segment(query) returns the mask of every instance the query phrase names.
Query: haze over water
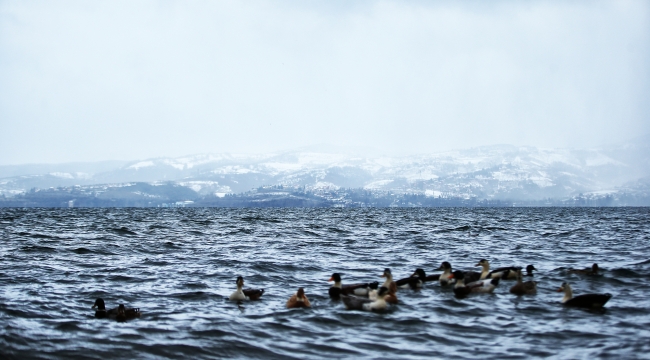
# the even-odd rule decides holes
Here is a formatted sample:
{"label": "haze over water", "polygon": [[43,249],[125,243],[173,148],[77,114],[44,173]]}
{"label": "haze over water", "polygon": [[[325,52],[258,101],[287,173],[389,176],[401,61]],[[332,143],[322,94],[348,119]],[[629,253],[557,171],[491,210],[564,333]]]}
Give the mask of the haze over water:
{"label": "haze over water", "polygon": [[[223,357],[314,358],[334,357],[391,358],[445,357],[450,359],[555,357],[560,358],[612,357],[617,358],[641,358],[650,351],[650,313],[647,295],[650,289],[650,209],[642,208],[569,209],[565,208],[460,209],[0,209],[0,350],[7,358],[219,358]],[[343,273],[343,283],[378,281],[384,268],[390,267],[396,279],[408,276],[419,267],[432,274],[442,261],[450,261],[455,269],[478,270],[473,266],[481,258],[489,259],[493,267],[534,264],[539,270],[533,278],[538,282],[538,295],[517,297],[507,292],[514,281],[502,281],[492,295],[476,295],[458,301],[450,288],[442,288],[436,283],[427,283],[421,291],[399,290],[400,304],[381,314],[349,311],[326,295],[332,272]],[[564,280],[571,283],[575,294],[608,292],[614,295],[602,313],[565,308],[559,303],[563,295],[555,291]],[[124,323],[95,319],[91,307],[96,297],[102,297],[110,309],[120,303],[140,308],[143,317]],[[225,299],[235,288],[235,277],[242,274],[247,286],[267,289],[261,301],[238,305]],[[312,309],[285,310],[285,300],[301,286],[312,302]],[[565,272],[568,268],[586,268],[596,261],[604,271],[601,277],[585,277]]]}

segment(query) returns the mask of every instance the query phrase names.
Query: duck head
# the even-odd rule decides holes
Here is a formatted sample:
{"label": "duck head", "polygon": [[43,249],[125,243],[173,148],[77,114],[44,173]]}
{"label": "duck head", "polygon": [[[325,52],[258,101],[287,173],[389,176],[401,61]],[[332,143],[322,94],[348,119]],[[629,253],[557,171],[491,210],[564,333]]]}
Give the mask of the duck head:
{"label": "duck head", "polygon": [[335,281],[333,282],[337,283],[341,282],[341,275],[338,273],[333,273],[331,277],[328,281],[328,282]]}
{"label": "duck head", "polygon": [[572,298],[572,290],[569,284],[570,283],[565,282],[558,288],[557,292],[564,292],[564,294],[565,294],[563,299],[562,302],[565,302]]}
{"label": "duck head", "polygon": [[391,268],[386,268],[381,276],[382,277],[386,277],[384,278],[391,279],[392,277],[392,273],[390,269]]}
{"label": "duck head", "polygon": [[599,267],[597,263],[594,263],[592,266],[592,273],[596,274],[597,272],[598,274],[599,268]]}
{"label": "duck head", "polygon": [[489,261],[485,259],[481,259],[475,266],[481,266],[486,267],[484,266],[489,266]]}
{"label": "duck head", "polygon": [[442,262],[441,266],[437,269],[435,270],[440,270],[444,271],[451,270],[452,268],[451,264],[449,262],[445,261],[446,262]]}
{"label": "duck head", "polygon": [[563,282],[559,288],[558,287],[557,292],[565,292],[565,294],[572,294],[572,289],[569,283],[567,282]]}
{"label": "duck head", "polygon": [[93,309],[97,308],[97,310],[105,310],[105,304],[103,299],[101,298],[97,298],[94,304],[91,308]]}
{"label": "duck head", "polygon": [[423,282],[426,277],[426,274],[424,270],[420,268],[419,268],[410,276],[413,277],[417,277],[423,280]]}
{"label": "duck head", "polygon": [[526,268],[527,275],[532,276],[533,274],[533,270],[538,270],[532,265],[528,265]]}
{"label": "duck head", "polygon": [[242,276],[238,276],[236,280],[236,283],[238,287],[243,287],[244,283],[244,280]]}
{"label": "duck head", "polygon": [[303,300],[305,296],[304,288],[300,287],[302,288],[299,288],[296,294],[298,300]]}

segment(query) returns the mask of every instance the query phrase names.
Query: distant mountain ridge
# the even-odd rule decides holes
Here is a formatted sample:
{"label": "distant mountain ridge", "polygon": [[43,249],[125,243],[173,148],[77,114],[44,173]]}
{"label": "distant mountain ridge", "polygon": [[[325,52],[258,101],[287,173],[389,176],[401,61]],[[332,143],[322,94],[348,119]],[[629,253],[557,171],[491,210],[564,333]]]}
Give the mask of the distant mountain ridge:
{"label": "distant mountain ridge", "polygon": [[587,193],[604,194],[642,188],[638,184],[650,177],[650,143],[645,137],[629,143],[590,149],[545,149],[504,145],[487,146],[430,154],[398,157],[351,155],[321,148],[315,150],[303,149],[273,154],[252,155],[230,154],[204,154],[172,158],[158,158],[127,162],[107,162],[49,165],[0,166],[0,194],[5,197],[19,196],[33,189],[132,183],[171,183],[191,190],[198,196],[233,194],[242,193],[265,186],[281,186],[316,191],[324,189],[364,189],[368,191],[385,191],[403,194],[417,194],[433,197],[454,197],[467,199],[520,200],[560,199]]}

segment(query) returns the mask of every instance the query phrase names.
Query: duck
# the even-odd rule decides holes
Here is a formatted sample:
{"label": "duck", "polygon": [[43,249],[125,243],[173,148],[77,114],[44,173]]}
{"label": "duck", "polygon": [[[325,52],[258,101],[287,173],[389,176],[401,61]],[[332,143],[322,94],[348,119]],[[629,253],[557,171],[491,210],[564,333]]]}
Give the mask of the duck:
{"label": "duck", "polygon": [[388,306],[385,298],[389,291],[387,287],[382,286],[378,291],[376,300],[372,300],[368,298],[364,298],[353,296],[342,296],[342,299],[345,305],[346,309],[351,310],[376,311],[381,311],[385,310]]}
{"label": "duck", "polygon": [[599,272],[599,267],[597,263],[594,263],[591,268],[581,269],[572,269],[568,270],[568,273],[579,274],[594,276],[600,275]]}
{"label": "duck", "polygon": [[334,283],[329,290],[329,295],[331,299],[339,299],[343,295],[349,295],[353,294],[359,296],[368,296],[369,291],[373,289],[377,289],[379,284],[378,282],[364,283],[346,285],[342,285],[341,274],[337,273],[333,273],[331,277],[328,281],[330,282],[333,281]]}
{"label": "duck", "polygon": [[470,287],[472,292],[483,293],[492,293],[500,281],[500,277],[495,277],[497,278],[486,279],[482,281],[470,283],[465,286]]}
{"label": "duck", "polygon": [[457,270],[452,273],[451,278],[456,279],[455,284],[453,290],[456,297],[461,298],[465,297],[471,293],[471,289],[466,286],[464,282],[465,280],[465,272]]}
{"label": "duck", "polygon": [[452,271],[452,267],[450,263],[446,261],[445,260],[437,270],[441,270],[444,272],[443,273],[439,275],[438,280],[441,286],[445,286],[453,283]]}
{"label": "duck", "polygon": [[526,274],[522,275],[525,276],[530,276],[530,277],[534,276],[533,271],[533,270],[537,271],[537,269],[531,264],[526,266]]}
{"label": "duck", "polygon": [[516,270],[522,267],[503,267],[490,271],[490,265],[489,261],[485,259],[481,259],[475,266],[481,266],[482,270],[477,280],[476,273],[472,272],[470,279],[466,278],[467,283],[471,281],[469,280],[475,281],[493,278],[516,279]]}
{"label": "duck", "polygon": [[608,293],[602,294],[587,294],[579,295],[573,298],[572,290],[568,282],[564,282],[556,292],[564,292],[564,297],[561,302],[566,306],[586,308],[597,309],[602,308],[610,299],[612,295]]}
{"label": "duck", "polygon": [[499,277],[505,280],[516,280],[517,278],[517,271],[521,270],[522,268],[523,267],[515,266],[511,266],[509,267],[502,267],[495,269],[491,271],[487,278],[490,278]]}
{"label": "duck", "polygon": [[244,284],[244,280],[242,276],[238,276],[236,280],[237,290],[231,294],[229,299],[233,301],[254,300],[259,300],[264,293],[265,289],[243,289]]}
{"label": "duck", "polygon": [[94,304],[91,308],[96,309],[95,314],[95,318],[104,318],[117,319],[120,308],[123,308],[122,312],[124,317],[127,319],[131,319],[136,317],[140,317],[140,312],[139,308],[127,308],[122,304],[116,308],[110,309],[106,309],[104,300],[101,298],[97,298]]}
{"label": "duck", "polygon": [[128,320],[131,320],[135,318],[139,318],[141,314],[140,313],[139,308],[135,308],[125,309],[127,308],[123,304],[119,304],[118,309],[117,307],[116,320],[119,322],[124,322]]}
{"label": "duck", "polygon": [[307,308],[311,307],[310,301],[308,299],[305,294],[304,290],[301,286],[296,293],[289,298],[286,304],[286,307],[290,309],[293,308]]}
{"label": "duck", "polygon": [[105,307],[105,303],[103,299],[98,297],[91,308],[92,309],[96,309],[95,313],[95,317],[97,318],[101,318],[114,317],[116,314],[117,309],[113,309],[107,310]]}
{"label": "duck", "polygon": [[[480,272],[471,271],[462,272],[464,273],[464,280],[468,282],[468,283],[471,282],[479,281],[481,278],[482,273]],[[453,279],[456,281],[458,281],[458,280],[454,275]]]}
{"label": "duck", "polygon": [[420,289],[423,285],[426,280],[426,274],[424,270],[418,267],[410,277],[398,280],[396,283],[397,287],[403,288]]}
{"label": "duck", "polygon": [[481,259],[475,266],[481,266],[483,270],[479,273],[474,271],[469,271],[465,273],[464,281],[468,283],[479,281],[489,277],[490,275],[490,266],[489,261],[485,259]]}
{"label": "duck", "polygon": [[500,278],[498,277],[487,279],[477,281],[466,284],[465,283],[466,278],[464,272],[458,270],[452,273],[452,278],[456,279],[456,283],[454,287],[454,292],[457,297],[462,297],[466,296],[471,293],[492,293],[500,281]]}
{"label": "duck", "polygon": [[[397,290],[397,286],[395,281],[393,281],[392,273],[390,269],[386,268],[381,276],[386,278],[386,279],[382,286],[387,288],[388,292],[384,299],[387,303],[394,304],[398,303],[397,295],[396,294]],[[378,290],[373,290],[369,292],[368,298],[372,300],[376,300],[377,298]]]}
{"label": "duck", "polygon": [[537,287],[537,281],[531,281],[523,282],[521,268],[517,272],[517,283],[510,288],[510,293],[517,295],[529,295],[536,294],[537,290],[536,285]]}

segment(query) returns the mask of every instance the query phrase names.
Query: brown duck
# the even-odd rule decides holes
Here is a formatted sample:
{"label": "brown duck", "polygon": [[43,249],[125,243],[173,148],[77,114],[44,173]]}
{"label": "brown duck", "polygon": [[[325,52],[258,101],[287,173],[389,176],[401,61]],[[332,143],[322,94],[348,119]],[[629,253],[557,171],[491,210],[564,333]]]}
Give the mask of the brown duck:
{"label": "brown duck", "polygon": [[537,281],[531,281],[523,282],[521,268],[517,272],[517,283],[510,288],[510,293],[521,296],[522,295],[529,295],[536,294],[537,290],[536,285],[537,287]]}
{"label": "brown duck", "polygon": [[288,308],[307,308],[311,307],[311,306],[310,302],[305,294],[304,290],[301,286],[295,294],[290,297],[286,304],[287,309]]}

